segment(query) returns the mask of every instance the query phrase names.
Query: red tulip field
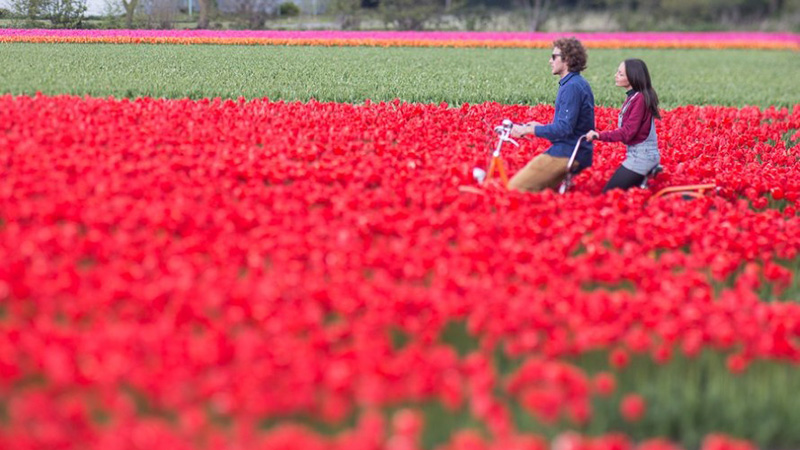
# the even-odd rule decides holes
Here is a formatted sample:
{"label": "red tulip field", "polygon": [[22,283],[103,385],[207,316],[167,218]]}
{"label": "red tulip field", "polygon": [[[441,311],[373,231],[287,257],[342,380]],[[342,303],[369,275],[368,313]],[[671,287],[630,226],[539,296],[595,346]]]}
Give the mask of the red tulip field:
{"label": "red tulip field", "polygon": [[[473,166],[485,166],[495,139],[491,129],[503,119],[549,121],[553,106],[415,104],[397,101],[357,104],[252,100],[178,100],[3,95],[0,106],[0,448],[17,449],[531,449],[787,449],[800,447],[800,302],[800,215],[800,108],[685,106],[665,111],[657,126],[665,171],[645,190],[599,192],[625,155],[622,144],[596,143],[593,167],[580,174],[567,194],[510,192],[493,184],[470,193]],[[503,155],[512,174],[549,144],[535,137]],[[717,189],[698,199],[653,195],[666,186],[713,183]],[[597,106],[596,124],[601,131],[615,126],[618,109]]]}

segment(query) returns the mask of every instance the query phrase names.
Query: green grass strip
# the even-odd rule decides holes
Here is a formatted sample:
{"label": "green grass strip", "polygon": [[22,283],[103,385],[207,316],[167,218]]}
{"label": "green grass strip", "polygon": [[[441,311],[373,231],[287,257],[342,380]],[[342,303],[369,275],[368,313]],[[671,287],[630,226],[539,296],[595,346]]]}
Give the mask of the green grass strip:
{"label": "green grass strip", "polygon": [[[367,99],[383,101],[399,98],[403,101],[432,103],[445,102],[454,105],[492,101],[510,104],[553,103],[558,81],[548,72],[549,49],[354,48],[188,45],[34,44],[0,44],[0,92],[18,94],[69,94],[124,97],[150,96],[172,98],[235,97],[330,101],[359,103]],[[589,49],[589,68],[583,73],[593,86],[597,106],[618,106],[625,95],[613,85],[613,75],[620,61],[633,57],[642,58],[648,64],[663,107],[667,109],[689,104],[784,106],[800,105],[800,87],[794,75],[800,73],[800,60],[796,52],[755,50]]]}
{"label": "green grass strip", "polygon": [[[693,359],[684,356],[677,348],[673,359],[665,364],[658,364],[648,356],[635,356],[628,367],[616,373],[618,384],[616,393],[609,398],[594,398],[594,419],[582,430],[590,434],[600,434],[615,431],[622,432],[637,440],[660,436],[679,442],[687,448],[698,448],[704,435],[715,432],[722,432],[756,442],[760,448],[798,448],[800,444],[800,427],[795,426],[800,420],[800,405],[790,393],[800,389],[800,378],[797,374],[797,366],[791,363],[761,360],[751,364],[743,374],[733,374],[726,368],[727,355],[716,351],[705,351]],[[619,405],[623,396],[632,392],[638,393],[646,399],[647,411],[640,421],[631,423],[623,419],[619,411]],[[591,373],[601,370],[608,370],[608,357],[606,351],[577,358],[577,365]],[[531,417],[517,409],[523,427],[537,428],[531,421]]]}

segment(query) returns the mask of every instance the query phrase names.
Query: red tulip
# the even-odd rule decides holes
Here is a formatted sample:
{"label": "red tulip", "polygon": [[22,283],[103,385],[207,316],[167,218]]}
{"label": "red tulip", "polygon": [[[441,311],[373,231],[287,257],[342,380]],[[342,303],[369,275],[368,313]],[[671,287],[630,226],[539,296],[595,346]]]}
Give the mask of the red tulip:
{"label": "red tulip", "polygon": [[[371,449],[414,446],[423,424],[398,412],[396,430],[386,436],[383,413],[402,405],[413,411],[437,400],[452,411],[466,406],[491,436],[454,437],[448,445],[488,447],[531,443],[518,434],[507,402],[516,402],[541,419],[592,423],[591,395],[609,395],[617,389],[612,374],[591,377],[565,360],[591,352],[609,352],[608,366],[618,370],[640,362],[629,354],[648,351],[656,362],[667,364],[675,347],[690,357],[705,352],[725,352],[732,372],[760,360],[789,364],[799,361],[800,306],[783,301],[795,275],[788,264],[800,253],[799,163],[780,138],[800,126],[800,110],[683,106],[664,113],[657,126],[664,170],[648,190],[600,192],[625,155],[621,144],[597,143],[593,166],[579,174],[570,193],[519,193],[488,183],[476,195],[458,189],[473,184],[471,168],[484,167],[495,138],[490,127],[503,119],[549,121],[553,106],[483,104],[454,107],[397,102],[359,104],[233,100],[98,99],[89,97],[1,95],[0,100],[0,300],[0,394],[7,402],[7,419],[0,428],[0,448],[125,448],[135,441],[139,446],[233,448],[287,447]],[[543,139],[530,139],[502,154],[511,175],[548,146]],[[713,182],[719,189],[693,200],[653,195],[664,187]],[[298,417],[343,429],[333,438],[284,423]],[[595,112],[599,129],[614,126],[618,109],[598,107]],[[579,440],[586,447],[633,445],[613,438]],[[500,373],[497,360],[512,359],[513,373]],[[633,398],[622,409],[646,409]],[[266,431],[257,425],[264,422],[280,424]],[[766,284],[774,298],[762,301]]]}
{"label": "red tulip", "polygon": [[620,410],[624,418],[629,421],[634,422],[639,421],[644,415],[646,411],[646,404],[643,398],[636,394],[628,394],[623,398],[620,406]]}
{"label": "red tulip", "polygon": [[630,360],[628,353],[621,349],[616,349],[611,352],[610,357],[610,363],[614,368],[618,369],[622,369],[627,366]]}
{"label": "red tulip", "polygon": [[616,381],[614,377],[611,373],[606,372],[603,372],[596,374],[593,380],[594,390],[600,395],[606,397],[611,395],[615,391],[616,387]]}

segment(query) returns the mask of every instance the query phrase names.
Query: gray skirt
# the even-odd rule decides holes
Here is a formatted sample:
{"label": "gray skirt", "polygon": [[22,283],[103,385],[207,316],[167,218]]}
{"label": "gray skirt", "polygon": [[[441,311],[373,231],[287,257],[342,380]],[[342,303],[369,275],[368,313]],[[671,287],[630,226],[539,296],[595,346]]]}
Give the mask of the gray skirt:
{"label": "gray skirt", "polygon": [[627,153],[626,158],[622,165],[626,168],[640,175],[645,175],[654,167],[660,163],[660,154],[658,149],[656,132],[654,123],[651,123],[651,127],[650,132],[646,140],[638,144],[627,146]]}

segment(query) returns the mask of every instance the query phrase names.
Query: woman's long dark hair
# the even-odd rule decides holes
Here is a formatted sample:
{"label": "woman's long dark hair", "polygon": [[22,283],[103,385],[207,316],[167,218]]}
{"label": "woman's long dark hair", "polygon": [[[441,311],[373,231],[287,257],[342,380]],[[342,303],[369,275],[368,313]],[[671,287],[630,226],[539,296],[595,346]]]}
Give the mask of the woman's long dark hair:
{"label": "woman's long dark hair", "polygon": [[626,59],[624,62],[625,65],[626,75],[631,87],[634,91],[639,92],[644,96],[646,106],[654,118],[660,118],[658,107],[659,100],[656,92],[652,86],[650,75],[646,65],[641,59]]}

